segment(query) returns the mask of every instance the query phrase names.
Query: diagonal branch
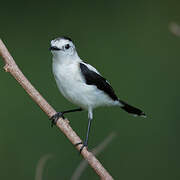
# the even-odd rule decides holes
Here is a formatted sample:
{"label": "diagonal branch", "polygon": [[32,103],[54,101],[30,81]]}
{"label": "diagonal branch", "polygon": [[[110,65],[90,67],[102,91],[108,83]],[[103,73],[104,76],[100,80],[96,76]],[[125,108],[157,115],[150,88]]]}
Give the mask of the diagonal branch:
{"label": "diagonal branch", "polygon": [[[91,150],[94,155],[97,155],[101,153],[101,150],[102,152],[107,145],[108,147],[108,145],[113,139],[116,135],[115,131],[114,133],[113,131],[110,135],[109,133],[109,136],[108,136],[97,146]],[[81,176],[83,172],[87,166],[88,164],[86,160],[82,160],[75,170],[71,178],[71,180],[76,180],[80,179]]]}
{"label": "diagonal branch", "polygon": [[[49,117],[50,117],[56,113],[56,112],[41,95],[32,85],[23,74],[19,68],[18,67],[13,58],[8,51],[1,39],[0,40],[0,54],[3,58],[5,65],[4,67],[5,71],[11,73],[11,74],[19,83],[31,97]],[[101,179],[106,180],[112,180],[113,178],[91,152],[89,152],[85,147],[81,153],[83,157],[87,160],[89,164],[95,171],[100,177]],[[66,121],[61,118],[60,117],[57,123],[57,126],[65,135],[71,142],[74,146],[77,142],[81,142],[81,140],[77,134],[73,130],[69,124],[68,121]],[[77,146],[76,149],[80,151],[80,146]]]}

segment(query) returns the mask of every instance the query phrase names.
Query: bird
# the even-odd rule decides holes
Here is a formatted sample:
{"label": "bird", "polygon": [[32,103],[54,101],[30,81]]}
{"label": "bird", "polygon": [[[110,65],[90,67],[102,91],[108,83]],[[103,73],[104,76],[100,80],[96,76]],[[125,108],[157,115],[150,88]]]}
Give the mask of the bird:
{"label": "bird", "polygon": [[88,111],[88,123],[86,136],[84,142],[78,142],[75,144],[76,146],[81,145],[80,154],[83,148],[88,146],[88,142],[89,134],[91,126],[91,123],[93,119],[93,110],[98,107],[105,106],[118,106],[127,112],[135,116],[139,116],[146,117],[144,112],[138,108],[134,107],[123,101],[118,98],[110,84],[94,67],[89,64],[85,63],[79,56],[76,50],[76,48],[71,38],[64,36],[51,40],[50,45],[50,50],[52,54],[52,70],[58,88],[62,95],[68,100],[79,107],[75,109],[58,112],[51,117],[52,125],[57,123],[57,121],[61,116],[64,120],[64,114],[71,113],[69,112],[74,112],[86,110]]}

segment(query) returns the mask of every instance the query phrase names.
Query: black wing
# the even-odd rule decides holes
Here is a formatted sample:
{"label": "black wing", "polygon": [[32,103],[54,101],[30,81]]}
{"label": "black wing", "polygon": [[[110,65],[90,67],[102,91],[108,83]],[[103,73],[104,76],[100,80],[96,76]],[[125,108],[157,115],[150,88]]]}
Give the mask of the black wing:
{"label": "black wing", "polygon": [[106,79],[102,77],[102,76],[91,70],[84,64],[82,63],[80,63],[80,68],[83,75],[85,79],[86,83],[86,84],[90,85],[94,85],[99,89],[105,92],[108,96],[114,100],[118,100],[118,99],[113,89],[110,85],[106,80]]}

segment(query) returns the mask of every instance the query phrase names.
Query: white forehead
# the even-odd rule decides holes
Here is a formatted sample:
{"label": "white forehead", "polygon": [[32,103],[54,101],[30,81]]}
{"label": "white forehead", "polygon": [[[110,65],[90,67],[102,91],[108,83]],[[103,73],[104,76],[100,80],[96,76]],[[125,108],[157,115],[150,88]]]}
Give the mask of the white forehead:
{"label": "white forehead", "polygon": [[67,39],[61,38],[57,38],[51,41],[51,46],[55,46],[60,48],[61,47],[67,44],[73,45],[72,41],[71,41]]}

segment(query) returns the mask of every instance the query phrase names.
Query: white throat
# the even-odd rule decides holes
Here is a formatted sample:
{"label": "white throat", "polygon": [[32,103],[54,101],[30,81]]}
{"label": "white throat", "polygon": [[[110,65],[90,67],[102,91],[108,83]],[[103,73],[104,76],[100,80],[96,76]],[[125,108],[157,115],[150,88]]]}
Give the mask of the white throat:
{"label": "white throat", "polygon": [[65,65],[72,64],[76,62],[80,62],[82,61],[78,55],[76,51],[73,55],[67,55],[58,53],[60,54],[53,54],[53,62],[54,64]]}

